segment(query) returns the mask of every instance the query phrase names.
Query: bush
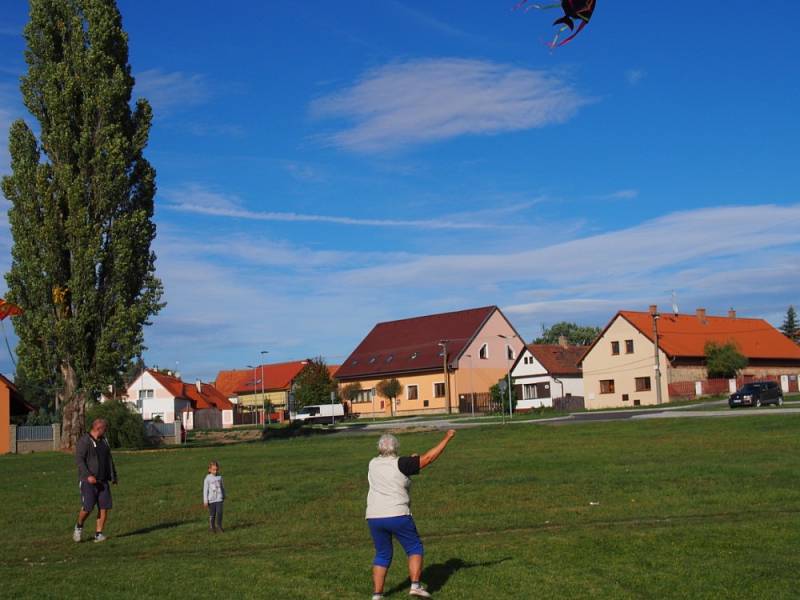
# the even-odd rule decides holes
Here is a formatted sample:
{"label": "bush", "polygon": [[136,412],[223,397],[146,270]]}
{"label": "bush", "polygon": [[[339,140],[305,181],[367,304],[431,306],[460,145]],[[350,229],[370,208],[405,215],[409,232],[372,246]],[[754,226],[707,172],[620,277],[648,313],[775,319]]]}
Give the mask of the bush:
{"label": "bush", "polygon": [[145,434],[144,422],[139,414],[134,412],[124,403],[118,400],[111,400],[104,403],[99,403],[91,406],[87,412],[87,430],[91,428],[91,423],[98,418],[105,419],[108,423],[108,428],[106,432],[106,436],[112,448],[141,448],[147,445],[147,440]]}
{"label": "bush", "polygon": [[36,411],[30,412],[24,420],[25,425],[35,426],[48,425],[60,422],[61,418],[59,414],[49,412],[44,408],[40,408]]}

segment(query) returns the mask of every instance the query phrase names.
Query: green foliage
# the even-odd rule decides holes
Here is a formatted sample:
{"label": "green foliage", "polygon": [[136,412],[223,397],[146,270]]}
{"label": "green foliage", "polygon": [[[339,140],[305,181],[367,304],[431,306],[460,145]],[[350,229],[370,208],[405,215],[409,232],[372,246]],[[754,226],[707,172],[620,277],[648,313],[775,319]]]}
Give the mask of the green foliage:
{"label": "green foliage", "polygon": [[108,423],[106,437],[113,448],[143,448],[147,443],[144,424],[142,417],[131,409],[128,403],[117,400],[111,400],[106,402],[93,404],[88,410],[86,416],[86,428],[89,429],[93,421],[98,418],[104,418]]}
{"label": "green foliage", "polygon": [[534,344],[555,344],[559,343],[559,337],[564,336],[570,345],[589,345],[599,336],[602,330],[601,328],[592,326],[580,326],[575,323],[563,321],[546,328],[542,325],[542,335],[534,340]]}
{"label": "green foliage", "polygon": [[403,392],[403,386],[395,377],[387,380],[382,380],[376,384],[376,392],[382,397],[393,400],[397,398]]}
{"label": "green foliage", "polygon": [[740,353],[737,347],[732,341],[725,344],[720,344],[713,342],[708,342],[705,347],[706,366],[709,378],[733,378],[748,365],[747,358]]}
{"label": "green foliage", "polygon": [[321,404],[330,402],[330,392],[337,391],[324,358],[318,357],[309,361],[297,377],[294,384],[295,410],[299,410],[305,406]]}
{"label": "green foliage", "polygon": [[57,413],[49,412],[44,408],[40,408],[36,411],[30,412],[25,419],[25,425],[29,425],[33,426],[40,425],[47,425],[60,422],[61,416]]}
{"label": "green foliage", "polygon": [[[507,385],[507,378],[503,377],[496,384],[490,387],[490,392],[493,406],[501,406],[503,411],[508,415],[509,409],[509,395],[508,390],[504,391],[501,390],[501,381],[505,385]],[[517,401],[518,401],[515,387],[512,383],[510,395],[513,409],[516,409]]]}
{"label": "green foliage", "polygon": [[784,322],[780,329],[784,334],[787,337],[796,343],[800,344],[800,327],[794,306],[789,306]]}
{"label": "green foliage", "polygon": [[30,0],[30,20],[25,29],[27,73],[20,82],[24,105],[39,124],[35,129],[20,119],[10,126],[11,175],[2,179],[2,192],[11,203],[9,218],[13,242],[7,299],[24,308],[24,314],[13,319],[18,338],[18,374],[25,396],[54,390],[64,406],[64,440],[70,446],[81,432],[86,401],[112,384],[121,385],[121,375],[143,348],[143,327],[161,307],[162,284],[155,276],[155,256],[149,248],[157,232],[152,218],[156,173],[144,156],[153,114],[146,100],[138,99],[133,110],[130,105],[134,81],[128,61],[128,42],[114,0]]}

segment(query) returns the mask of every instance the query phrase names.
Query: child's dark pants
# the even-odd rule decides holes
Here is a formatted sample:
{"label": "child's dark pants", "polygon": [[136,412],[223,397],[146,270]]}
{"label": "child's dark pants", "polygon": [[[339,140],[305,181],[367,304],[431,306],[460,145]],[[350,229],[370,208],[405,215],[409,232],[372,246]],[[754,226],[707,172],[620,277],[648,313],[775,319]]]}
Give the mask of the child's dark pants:
{"label": "child's dark pants", "polygon": [[209,528],[213,530],[216,528],[222,530],[223,510],[223,501],[218,502],[213,502],[208,504],[209,514]]}

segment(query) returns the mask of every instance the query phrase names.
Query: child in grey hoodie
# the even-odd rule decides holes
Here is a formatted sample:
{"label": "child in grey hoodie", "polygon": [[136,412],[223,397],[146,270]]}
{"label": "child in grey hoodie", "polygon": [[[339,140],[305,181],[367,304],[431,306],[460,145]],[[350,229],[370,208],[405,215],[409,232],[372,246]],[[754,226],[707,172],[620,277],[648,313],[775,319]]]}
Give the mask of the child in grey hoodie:
{"label": "child in grey hoodie", "polygon": [[222,525],[223,511],[223,502],[225,497],[225,493],[222,476],[219,473],[219,465],[217,461],[213,461],[209,463],[208,472],[204,480],[203,487],[203,500],[204,506],[208,507],[209,513],[209,531],[216,533],[217,531],[224,532]]}

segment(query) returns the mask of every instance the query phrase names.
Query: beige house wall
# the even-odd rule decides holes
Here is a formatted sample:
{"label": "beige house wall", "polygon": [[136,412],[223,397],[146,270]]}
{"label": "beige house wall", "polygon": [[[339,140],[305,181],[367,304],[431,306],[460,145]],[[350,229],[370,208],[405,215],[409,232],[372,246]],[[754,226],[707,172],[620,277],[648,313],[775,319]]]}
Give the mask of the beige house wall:
{"label": "beige house wall", "polygon": [[282,390],[276,391],[267,391],[263,394],[259,393],[243,395],[238,395],[238,404],[241,406],[248,406],[263,407],[265,403],[271,404],[275,409],[286,410],[288,397],[288,391]]}
{"label": "beige house wall", "polygon": [[[636,400],[641,405],[656,405],[657,399],[653,343],[625,319],[618,316],[582,361],[585,405],[587,409],[596,409],[634,406]],[[668,402],[667,388],[668,384],[668,361],[663,351],[659,351],[659,359],[662,376],[662,402]],[[650,377],[651,391],[636,392],[636,381],[637,377]],[[601,393],[600,380],[614,380],[614,392],[609,394]],[[620,342],[620,355],[612,355],[612,341]],[[633,340],[634,348],[633,353],[626,353],[626,340]],[[627,395],[628,400],[623,400],[623,395]]]}

